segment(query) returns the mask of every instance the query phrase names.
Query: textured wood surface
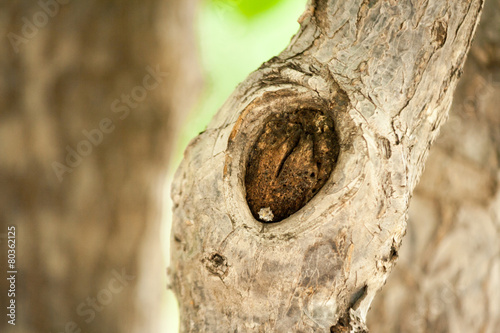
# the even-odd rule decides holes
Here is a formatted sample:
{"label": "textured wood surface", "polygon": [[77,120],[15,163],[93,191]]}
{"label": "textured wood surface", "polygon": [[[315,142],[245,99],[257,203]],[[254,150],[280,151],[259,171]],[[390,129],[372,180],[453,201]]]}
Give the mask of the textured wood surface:
{"label": "textured wood surface", "polygon": [[[182,332],[293,332],[366,331],[365,320],[373,298],[385,282],[396,260],[406,228],[409,201],[424,166],[428,150],[447,114],[482,7],[482,1],[333,1],[309,1],[305,12],[299,20],[301,28],[284,51],[264,64],[237,87],[204,132],[192,141],[176,174],[172,189],[174,209],[171,276],[173,288],[180,302]],[[336,165],[327,181],[314,197],[293,214],[277,223],[266,223],[256,220],[248,205],[245,181],[249,157],[270,116],[287,114],[306,109],[319,110],[334,121],[340,150]]]}
{"label": "textured wood surface", "polygon": [[432,148],[420,183],[416,188],[410,205],[408,231],[403,242],[398,263],[381,292],[375,299],[367,321],[373,332],[394,333],[448,332],[461,333],[475,332],[496,333],[500,328],[500,100],[500,0],[486,1],[479,27],[464,70],[464,74],[457,87],[449,119],[442,129],[439,137]]}
{"label": "textured wood surface", "polygon": [[246,196],[249,207],[254,217],[263,222],[278,222],[291,215],[304,206],[323,186],[328,179],[335,166],[340,148],[335,130],[333,121],[318,110],[297,110],[292,113],[276,113],[268,118],[250,153],[246,167],[245,182]]}

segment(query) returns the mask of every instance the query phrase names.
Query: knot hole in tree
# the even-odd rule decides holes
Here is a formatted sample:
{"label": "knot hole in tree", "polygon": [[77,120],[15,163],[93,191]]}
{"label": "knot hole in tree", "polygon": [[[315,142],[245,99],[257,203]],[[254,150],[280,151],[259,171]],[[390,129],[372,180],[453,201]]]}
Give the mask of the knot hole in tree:
{"label": "knot hole in tree", "polygon": [[306,205],[308,201],[315,196],[324,185],[330,176],[336,164],[339,153],[340,147],[333,120],[321,111],[309,109],[304,109],[293,112],[274,114],[267,119],[250,152],[247,162],[245,177],[246,197],[250,209],[254,217],[261,222],[278,222],[290,216]]}

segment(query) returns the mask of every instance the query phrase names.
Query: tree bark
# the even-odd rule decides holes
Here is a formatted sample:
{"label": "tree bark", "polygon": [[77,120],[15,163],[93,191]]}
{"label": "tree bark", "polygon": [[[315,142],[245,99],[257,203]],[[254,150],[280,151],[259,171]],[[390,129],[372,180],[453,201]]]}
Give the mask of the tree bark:
{"label": "tree bark", "polygon": [[[264,64],[239,85],[203,133],[190,143],[175,177],[172,190],[174,209],[171,275],[173,288],[180,302],[181,332],[364,332],[366,315],[374,296],[384,283],[396,260],[406,225],[409,200],[422,171],[428,150],[445,118],[482,8],[482,1],[350,1],[318,0],[309,2],[300,22],[302,27],[282,53]],[[328,129],[329,119],[333,120],[339,153],[331,173],[315,195],[309,195],[320,183],[322,152],[335,150],[320,136]],[[278,222],[274,221],[276,209],[284,205],[286,209],[280,210]]]}
{"label": "tree bark", "polygon": [[456,91],[449,121],[443,126],[441,135],[431,150],[427,166],[410,206],[409,230],[402,247],[400,260],[380,295],[373,304],[369,319],[373,332],[498,332],[500,324],[500,114],[498,107],[500,100],[500,0],[486,1],[483,16],[461,80]]}
{"label": "tree bark", "polygon": [[[0,215],[2,234],[7,234],[7,225],[16,227],[17,243],[16,326],[8,325],[4,312],[0,327],[1,332],[156,332],[164,271],[159,242],[159,218],[163,180],[167,161],[180,117],[191,105],[200,83],[194,48],[193,18],[196,1],[175,0],[123,1],[24,1],[2,1],[0,27],[2,46],[0,50]],[[8,284],[5,278],[6,249],[2,244],[2,308],[5,313]]]}

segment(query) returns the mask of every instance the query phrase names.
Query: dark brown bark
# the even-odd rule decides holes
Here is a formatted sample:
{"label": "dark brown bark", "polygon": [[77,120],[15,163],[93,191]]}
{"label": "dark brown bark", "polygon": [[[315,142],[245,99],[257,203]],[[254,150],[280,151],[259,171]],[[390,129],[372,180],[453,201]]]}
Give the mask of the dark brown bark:
{"label": "dark brown bark", "polygon": [[[164,173],[180,115],[189,108],[196,94],[198,75],[194,52],[193,20],[195,1],[182,0],[106,1],[46,1],[51,5],[43,5],[36,1],[5,1],[0,4],[1,19],[0,78],[0,233],[6,233],[7,224],[17,227],[17,317],[15,328],[2,319],[0,327],[1,332],[62,332],[72,328],[86,332],[155,332],[164,272],[159,248],[159,216]],[[5,250],[2,245],[1,299],[5,300],[4,256]]]}
{"label": "dark brown bark", "polygon": [[[255,143],[249,157],[246,170],[245,181],[247,201],[254,217],[264,222],[278,222],[291,215],[304,206],[325,184],[334,168],[339,154],[339,145],[333,122],[330,117],[318,111],[306,109],[271,117],[267,121],[261,133]],[[266,211],[268,215],[264,216]]]}

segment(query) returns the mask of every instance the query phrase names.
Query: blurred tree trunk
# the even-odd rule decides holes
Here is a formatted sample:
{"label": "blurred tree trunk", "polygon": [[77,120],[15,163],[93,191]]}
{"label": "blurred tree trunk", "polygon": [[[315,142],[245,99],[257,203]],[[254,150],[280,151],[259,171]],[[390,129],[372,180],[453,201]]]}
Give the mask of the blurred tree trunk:
{"label": "blurred tree trunk", "polygon": [[[164,271],[159,242],[159,222],[164,173],[180,117],[192,105],[198,89],[199,77],[194,50],[194,24],[195,0],[99,1],[23,0],[0,3],[0,33],[2,40],[0,51],[0,233],[5,236],[8,224],[16,227],[17,241],[16,327],[7,324],[4,312],[0,327],[1,332],[156,332],[156,323],[162,291]],[[5,247],[2,244],[2,309],[6,310]]]}
{"label": "blurred tree trunk", "polygon": [[172,190],[174,209],[172,236],[172,286],[180,302],[181,332],[366,332],[365,319],[373,299],[386,280],[395,262],[406,227],[409,200],[419,179],[431,145],[445,119],[482,9],[482,1],[407,0],[399,1],[361,1],[311,0],[300,20],[301,28],[284,51],[264,64],[237,87],[204,132],[190,143],[175,177]]}
{"label": "blurred tree trunk", "polygon": [[408,231],[400,253],[401,257],[387,284],[375,301],[368,320],[374,332],[455,332],[472,332],[495,333],[500,331],[500,111],[500,0],[488,0],[486,4],[473,46],[466,64],[464,74],[456,91],[449,121],[443,126],[441,135],[432,149],[421,182],[417,187],[411,204]]}

